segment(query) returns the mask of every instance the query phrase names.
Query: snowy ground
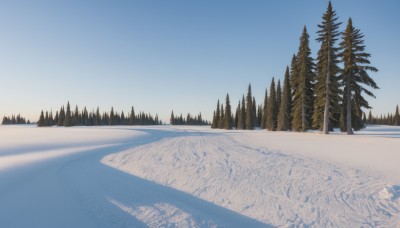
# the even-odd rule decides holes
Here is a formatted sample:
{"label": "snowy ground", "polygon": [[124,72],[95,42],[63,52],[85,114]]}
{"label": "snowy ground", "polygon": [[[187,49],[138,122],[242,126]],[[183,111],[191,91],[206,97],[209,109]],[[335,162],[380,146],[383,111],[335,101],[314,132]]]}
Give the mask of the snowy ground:
{"label": "snowy ground", "polygon": [[393,227],[400,226],[400,127],[370,127],[354,136],[349,136],[338,134],[326,136],[315,133],[304,134],[283,132],[213,130],[202,127],[135,127],[47,128],[1,126],[0,134],[0,227],[138,227],[142,226],[215,227],[317,226],[340,227]]}

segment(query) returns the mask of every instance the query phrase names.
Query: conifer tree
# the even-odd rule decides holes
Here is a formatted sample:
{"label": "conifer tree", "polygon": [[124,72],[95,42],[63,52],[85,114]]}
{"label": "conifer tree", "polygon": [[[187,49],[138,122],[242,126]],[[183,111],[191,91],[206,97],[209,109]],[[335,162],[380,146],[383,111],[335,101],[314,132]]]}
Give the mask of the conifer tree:
{"label": "conifer tree", "polygon": [[298,59],[296,55],[294,54],[293,54],[291,62],[290,71],[290,83],[292,90],[292,100],[299,89],[298,86],[299,81],[298,78]]}
{"label": "conifer tree", "polygon": [[170,124],[173,125],[175,124],[175,118],[173,110],[172,111],[170,117]]}
{"label": "conifer tree", "polygon": [[249,83],[247,96],[246,99],[246,111],[245,128],[248,130],[252,130],[254,129],[253,122],[253,113],[252,106],[253,108],[252,101],[252,95],[251,86]]}
{"label": "conifer tree", "polygon": [[281,105],[282,94],[282,90],[280,80],[278,80],[276,87],[276,92],[277,108],[277,116],[279,112],[280,103]]}
{"label": "conifer tree", "polygon": [[318,52],[316,72],[316,79],[315,90],[316,98],[314,103],[313,122],[313,126],[314,128],[323,130],[323,134],[329,134],[329,129],[332,128],[332,122],[338,121],[334,118],[340,111],[339,103],[340,99],[340,94],[337,75],[340,70],[338,66],[339,61],[338,56],[339,48],[335,46],[335,44],[340,34],[338,30],[341,23],[337,21],[336,13],[332,8],[331,2],[329,2],[327,10],[323,15],[322,19],[323,19],[322,23],[318,26],[319,28],[317,41],[322,43]]}
{"label": "conifer tree", "polygon": [[303,31],[300,41],[300,45],[297,57],[296,70],[298,71],[296,75],[293,76],[294,84],[296,89],[294,95],[293,101],[292,116],[292,128],[296,131],[302,131],[304,132],[311,128],[311,119],[313,106],[314,94],[314,89],[313,91],[315,77],[314,72],[315,67],[309,46],[309,37],[305,25]]}
{"label": "conifer tree", "polygon": [[114,115],[114,111],[112,106],[111,109],[109,119],[109,125],[114,125],[114,117],[115,119]]}
{"label": "conifer tree", "polygon": [[270,91],[268,103],[268,108],[267,125],[267,129],[270,131],[274,131],[276,130],[277,122],[277,103],[276,94],[274,77],[273,76],[270,87]]}
{"label": "conifer tree", "polygon": [[69,101],[67,104],[67,109],[65,115],[63,126],[65,127],[69,127],[72,126],[72,119],[70,107]]}
{"label": "conifer tree", "polygon": [[[132,105],[129,119],[129,124],[132,125],[136,124],[135,123],[135,113],[134,108]],[[173,112],[172,110],[171,116],[173,116]],[[171,124],[173,124],[172,122]]]}
{"label": "conifer tree", "polygon": [[291,91],[290,80],[289,67],[286,68],[286,69],[283,88],[282,98],[279,110],[278,119],[278,125],[277,130],[280,131],[286,131],[291,130],[291,112],[292,100]]}
{"label": "conifer tree", "polygon": [[223,103],[221,103],[220,113],[221,111],[220,115],[218,128],[221,129],[225,128],[224,127],[224,118],[225,116]]}
{"label": "conifer tree", "polygon": [[58,121],[57,126],[64,126],[65,115],[65,111],[63,105],[60,110],[59,117]]}
{"label": "conifer tree", "polygon": [[238,124],[241,107],[240,104],[240,100],[239,100],[237,108],[235,113],[234,122],[234,126],[237,130],[238,128]]}
{"label": "conifer tree", "polygon": [[377,85],[371,77],[369,76],[367,71],[377,72],[378,71],[375,67],[369,66],[370,62],[368,59],[371,54],[366,53],[363,39],[364,35],[360,31],[353,26],[351,18],[349,18],[347,27],[345,31],[342,35],[343,36],[341,44],[342,52],[340,55],[344,63],[343,78],[344,91],[342,112],[344,112],[346,119],[341,121],[346,123],[346,129],[341,129],[347,131],[347,134],[353,134],[353,129],[358,130],[364,127],[361,120],[362,114],[361,108],[370,108],[368,101],[365,100],[362,93],[375,98],[374,94],[361,85],[362,84],[366,85],[374,89],[378,89]]}
{"label": "conifer tree", "polygon": [[231,107],[229,98],[229,94],[227,94],[226,99],[225,111],[224,124],[224,128],[228,130],[231,129],[232,129],[232,124],[231,111]]}
{"label": "conifer tree", "polygon": [[218,128],[220,124],[220,118],[221,114],[220,109],[220,102],[218,98],[217,105],[216,113],[215,118],[216,116],[215,121],[216,119],[215,124],[216,128]]}
{"label": "conifer tree", "polygon": [[266,89],[265,93],[263,109],[262,119],[261,123],[261,127],[262,129],[266,129],[267,127],[268,108],[268,90]]}
{"label": "conifer tree", "polygon": [[216,113],[214,110],[213,115],[213,117],[211,125],[211,128],[215,129],[216,127],[217,129],[216,120]]}
{"label": "conifer tree", "polygon": [[395,113],[394,117],[393,124],[395,126],[400,126],[400,121],[399,108],[397,104]]}
{"label": "conifer tree", "polygon": [[252,104],[252,112],[253,110],[252,115],[253,123],[253,127],[258,127],[257,114],[257,107],[255,98],[253,95]]}
{"label": "conifer tree", "polygon": [[37,125],[38,127],[42,127],[45,126],[45,119],[43,110],[42,109],[40,116],[39,121],[38,119]]}
{"label": "conifer tree", "polygon": [[370,109],[367,120],[368,125],[369,124],[373,124],[373,119],[372,114]]}
{"label": "conifer tree", "polygon": [[44,126],[49,126],[50,125],[49,122],[49,115],[47,110],[46,112],[44,122]]}

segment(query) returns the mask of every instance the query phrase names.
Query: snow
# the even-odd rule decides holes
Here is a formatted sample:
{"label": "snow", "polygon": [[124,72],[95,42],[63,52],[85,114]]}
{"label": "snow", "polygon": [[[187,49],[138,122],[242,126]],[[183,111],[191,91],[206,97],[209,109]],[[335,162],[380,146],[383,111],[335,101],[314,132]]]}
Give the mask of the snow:
{"label": "snow", "polygon": [[393,227],[400,226],[400,168],[399,164],[400,127],[373,126],[352,136],[336,133],[328,136],[315,133],[213,130],[206,127],[174,127],[168,126],[146,127],[103,127],[39,128],[28,126],[0,126],[0,227],[222,227],[265,227],[270,226],[353,227],[368,226]]}

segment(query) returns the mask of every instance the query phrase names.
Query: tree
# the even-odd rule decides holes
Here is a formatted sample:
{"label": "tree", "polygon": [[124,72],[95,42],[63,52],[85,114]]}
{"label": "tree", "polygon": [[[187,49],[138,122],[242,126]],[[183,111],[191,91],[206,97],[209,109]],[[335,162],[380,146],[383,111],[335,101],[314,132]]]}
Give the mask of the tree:
{"label": "tree", "polygon": [[[42,127],[45,126],[45,119],[43,110],[42,109],[40,116],[39,121],[38,119],[37,125],[38,127]],[[4,123],[4,120],[3,121]]]}
{"label": "tree", "polygon": [[297,131],[302,131],[304,132],[311,128],[311,119],[313,106],[314,92],[314,80],[315,76],[314,73],[315,65],[311,56],[311,51],[309,47],[309,36],[307,32],[306,26],[304,26],[303,32],[300,41],[300,45],[299,50],[297,56],[297,62],[295,65],[296,74],[292,76],[295,88],[294,93],[292,113],[292,128]]}
{"label": "tree", "polygon": [[268,108],[268,93],[267,88],[265,92],[265,93],[263,109],[262,119],[261,123],[261,127],[262,129],[266,129],[267,128],[267,124]]}
{"label": "tree", "polygon": [[253,95],[252,104],[252,115],[253,123],[253,127],[258,127],[259,125],[257,115],[257,109],[256,100],[254,96]]}
{"label": "tree", "polygon": [[115,119],[114,115],[114,111],[112,106],[111,109],[109,119],[109,125],[114,125],[115,123],[114,122],[114,117]]}
{"label": "tree", "polygon": [[393,125],[396,126],[400,126],[400,121],[399,108],[397,104],[394,118]]}
{"label": "tree", "polygon": [[[134,108],[132,105],[129,119],[129,124],[131,125],[135,125],[135,113]],[[173,112],[172,110],[171,117],[173,116]],[[172,121],[171,124],[173,124]]]}
{"label": "tree", "polygon": [[242,101],[238,118],[238,125],[237,129],[245,129],[245,119],[246,115],[245,104],[245,99],[243,94],[242,99]]}
{"label": "tree", "polygon": [[251,86],[249,83],[247,96],[246,99],[246,113],[245,128],[248,130],[252,130],[254,129],[253,122],[253,112],[252,107],[253,107]]}
{"label": "tree", "polygon": [[67,108],[65,116],[63,125],[64,127],[68,127],[72,126],[72,119],[70,107],[69,101],[67,104]]}
{"label": "tree", "polygon": [[368,59],[371,55],[365,52],[365,47],[363,38],[364,36],[360,31],[353,26],[351,17],[349,19],[345,32],[342,33],[342,42],[340,43],[342,50],[340,56],[344,64],[343,74],[342,74],[344,90],[342,111],[347,118],[341,121],[346,123],[346,129],[341,130],[346,130],[349,135],[353,134],[353,129],[358,130],[364,127],[361,120],[362,116],[361,108],[365,108],[370,109],[369,103],[363,98],[363,93],[375,98],[373,93],[361,85],[363,84],[375,89],[379,88],[372,78],[369,76],[367,71],[378,72],[377,68],[369,66],[370,62]]}
{"label": "tree", "polygon": [[268,109],[267,124],[266,126],[269,131],[275,131],[277,126],[277,102],[275,86],[274,78],[273,76],[270,87],[270,91],[268,103]]}
{"label": "tree", "polygon": [[227,94],[226,99],[225,111],[224,124],[224,128],[228,130],[231,129],[232,129],[231,107],[229,98],[229,94]]}
{"label": "tree", "polygon": [[220,115],[218,128],[221,129],[225,128],[224,127],[224,120],[225,116],[223,103],[221,103],[221,109],[220,107],[221,112]]}
{"label": "tree", "polygon": [[65,111],[63,105],[60,110],[59,117],[58,121],[57,126],[62,126],[64,125],[65,115]]}
{"label": "tree", "polygon": [[281,105],[282,94],[282,90],[280,80],[278,80],[276,87],[276,93],[277,109],[277,116],[279,112],[280,103]]}
{"label": "tree", "polygon": [[318,26],[319,28],[317,41],[322,43],[318,54],[316,68],[316,79],[315,90],[316,98],[314,103],[313,122],[313,126],[314,128],[323,130],[323,134],[329,134],[329,129],[332,128],[332,122],[338,121],[334,117],[340,112],[340,108],[339,104],[340,100],[340,94],[338,80],[338,74],[340,70],[338,66],[339,61],[338,58],[339,57],[338,53],[340,50],[335,44],[340,34],[338,30],[341,23],[337,21],[336,13],[332,8],[331,2],[329,2],[327,10],[323,15],[322,19],[323,19],[322,23]]}
{"label": "tree", "polygon": [[371,110],[370,110],[368,115],[367,122],[369,124],[373,124],[373,119]]}
{"label": "tree", "polygon": [[286,69],[283,88],[282,98],[281,103],[279,108],[278,121],[278,125],[277,130],[280,131],[286,131],[291,130],[291,118],[290,120],[291,114],[292,98],[291,94],[290,77],[289,71],[289,67],[286,68]]}

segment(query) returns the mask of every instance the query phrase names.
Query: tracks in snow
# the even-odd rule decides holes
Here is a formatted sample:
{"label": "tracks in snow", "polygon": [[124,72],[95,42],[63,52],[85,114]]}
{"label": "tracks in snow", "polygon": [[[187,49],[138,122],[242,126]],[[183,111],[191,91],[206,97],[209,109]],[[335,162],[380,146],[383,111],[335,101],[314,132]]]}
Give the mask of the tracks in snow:
{"label": "tracks in snow", "polygon": [[380,196],[381,190],[385,187],[385,183],[380,179],[366,175],[359,170],[336,166],[332,164],[296,155],[287,154],[276,151],[270,151],[266,148],[254,147],[238,143],[226,134],[206,134],[194,132],[170,138],[107,156],[101,161],[108,165],[143,178],[190,193],[200,198],[256,219],[263,222],[279,226],[338,226],[342,227],[363,226],[377,226],[392,227],[397,225],[400,219],[400,206],[398,201],[394,201]]}

